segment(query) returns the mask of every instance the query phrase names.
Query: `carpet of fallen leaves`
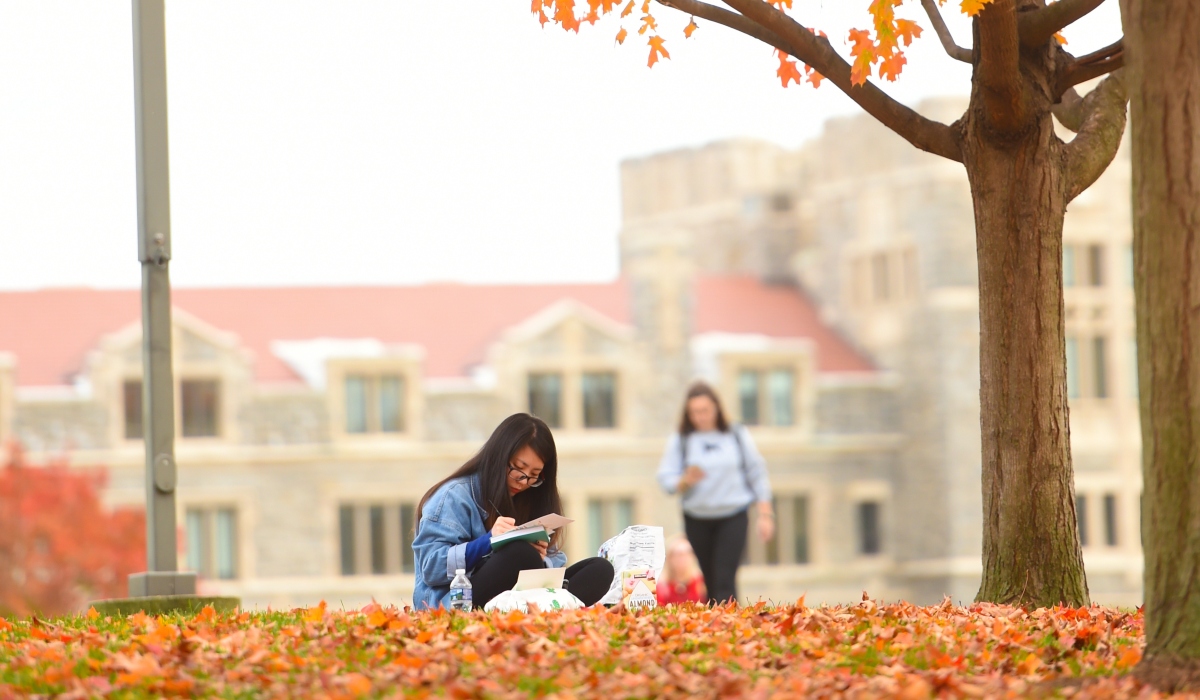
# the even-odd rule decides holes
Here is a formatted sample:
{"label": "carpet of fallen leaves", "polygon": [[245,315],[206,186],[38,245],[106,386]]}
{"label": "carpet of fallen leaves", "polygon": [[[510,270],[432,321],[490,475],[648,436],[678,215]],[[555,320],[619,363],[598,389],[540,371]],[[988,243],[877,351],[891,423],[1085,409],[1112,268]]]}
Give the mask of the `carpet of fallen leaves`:
{"label": "carpet of fallen leaves", "polygon": [[95,613],[51,620],[0,620],[0,700],[32,696],[99,697],[219,696],[224,697],[319,697],[442,696],[458,698],[593,697],[609,698],[966,697],[1156,697],[1128,673],[1139,660],[1143,637],[1141,613],[1101,607],[1025,610],[988,604],[921,607],[903,603],[883,605],[868,600],[851,606],[807,607],[801,602],[787,606],[670,607],[634,612],[600,609],[531,614],[417,612],[372,604],[356,611],[337,611],[321,606],[284,612],[215,613],[210,607],[192,616],[107,618]]}

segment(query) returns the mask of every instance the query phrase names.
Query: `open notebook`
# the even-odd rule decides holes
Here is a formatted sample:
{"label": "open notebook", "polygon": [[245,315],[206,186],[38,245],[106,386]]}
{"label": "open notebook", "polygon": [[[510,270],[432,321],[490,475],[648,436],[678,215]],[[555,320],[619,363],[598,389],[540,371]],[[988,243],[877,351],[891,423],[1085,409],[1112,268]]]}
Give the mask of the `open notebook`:
{"label": "open notebook", "polygon": [[557,514],[551,514],[530,521],[501,535],[491,537],[491,549],[494,551],[514,541],[534,541],[549,542],[551,536],[554,531],[574,521]]}

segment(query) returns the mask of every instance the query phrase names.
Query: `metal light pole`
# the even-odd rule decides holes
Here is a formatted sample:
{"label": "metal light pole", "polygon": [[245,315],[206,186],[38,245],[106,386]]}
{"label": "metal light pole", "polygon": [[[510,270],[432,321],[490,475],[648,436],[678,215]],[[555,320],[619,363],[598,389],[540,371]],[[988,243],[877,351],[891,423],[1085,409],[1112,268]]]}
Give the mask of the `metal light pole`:
{"label": "metal light pole", "polygon": [[130,597],[195,595],[196,575],[177,572],[175,492],[177,474],[174,453],[174,396],[169,268],[171,254],[164,0],[132,0],[133,18],[135,121],[137,177],[138,251],[142,269],[143,434],[146,458],[147,520],[147,571],[129,576]]}

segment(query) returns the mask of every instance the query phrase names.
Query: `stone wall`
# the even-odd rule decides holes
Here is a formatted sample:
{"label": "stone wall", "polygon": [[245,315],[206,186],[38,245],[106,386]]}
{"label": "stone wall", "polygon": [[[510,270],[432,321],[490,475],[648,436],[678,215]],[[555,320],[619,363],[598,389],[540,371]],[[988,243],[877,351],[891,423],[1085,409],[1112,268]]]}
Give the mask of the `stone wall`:
{"label": "stone wall", "polygon": [[324,443],[330,440],[328,408],[324,394],[306,390],[275,393],[260,393],[238,408],[237,417],[240,438],[244,444],[259,445],[278,445]]}
{"label": "stone wall", "polygon": [[109,447],[109,414],[101,404],[88,400],[30,400],[16,402],[13,420],[13,437],[27,449],[36,452],[61,452],[75,450],[91,450]]}
{"label": "stone wall", "polygon": [[865,434],[892,434],[900,432],[902,426],[900,417],[901,409],[894,383],[876,379],[866,382],[833,379],[821,381],[818,388],[815,412],[816,419],[814,429],[817,434],[842,435]]}
{"label": "stone wall", "polygon": [[482,443],[502,420],[513,412],[509,403],[495,394],[480,392],[456,392],[450,393],[427,394],[425,401],[425,438],[432,441],[476,441]]}

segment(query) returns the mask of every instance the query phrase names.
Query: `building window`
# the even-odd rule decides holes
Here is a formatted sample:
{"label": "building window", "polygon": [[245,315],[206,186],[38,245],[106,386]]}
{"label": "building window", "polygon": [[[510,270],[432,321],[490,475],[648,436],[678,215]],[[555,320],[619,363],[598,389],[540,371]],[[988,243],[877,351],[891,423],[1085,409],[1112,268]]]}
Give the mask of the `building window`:
{"label": "building window", "polygon": [[760,398],[759,393],[759,373],[754,371],[742,371],[739,375],[738,387],[741,421],[746,425],[760,425],[759,413]]}
{"label": "building window", "polygon": [[917,253],[915,249],[910,248],[903,251],[903,260],[904,276],[906,288],[905,292],[907,297],[914,300],[918,295],[918,291],[920,286],[919,271],[917,260]]}
{"label": "building window", "polygon": [[182,422],[182,437],[217,437],[218,430],[219,382],[215,380],[183,380],[180,384],[180,398]]}
{"label": "building window", "polygon": [[1076,495],[1075,500],[1075,506],[1077,518],[1077,525],[1078,535],[1081,547],[1088,547],[1089,540],[1088,533],[1087,502],[1086,495]]}
{"label": "building window", "polygon": [[875,555],[881,553],[881,540],[880,503],[873,501],[858,502],[857,513],[858,517],[859,551],[860,555]]}
{"label": "building window", "polygon": [[[810,562],[809,523],[809,499],[807,495],[777,495],[773,500],[776,528],[773,538],[764,543],[758,536],[754,517],[751,517],[742,563],[757,565],[779,565],[806,564]],[[750,512],[752,516],[757,512],[757,506],[753,506]]]}
{"label": "building window", "polygon": [[890,287],[889,262],[887,253],[875,253],[871,258],[872,280],[872,299],[876,302],[886,302],[890,297]]}
{"label": "building window", "polygon": [[795,424],[794,407],[795,386],[794,373],[791,369],[776,369],[766,371],[744,370],[739,373],[738,388],[741,422],[747,425],[787,426]]}
{"label": "building window", "polygon": [[1102,245],[1096,244],[1088,245],[1088,283],[1092,286],[1102,286],[1104,283],[1104,250]]}
{"label": "building window", "polygon": [[1105,531],[1105,542],[1107,546],[1114,547],[1118,545],[1117,500],[1115,494],[1106,494],[1103,500]]}
{"label": "building window", "polygon": [[865,306],[869,301],[870,297],[868,293],[869,285],[869,279],[868,262],[866,258],[855,258],[851,264],[851,301],[856,306]]}
{"label": "building window", "polygon": [[123,394],[124,436],[126,440],[138,440],[143,439],[143,405],[142,384],[141,380],[128,380],[123,383]]}
{"label": "building window", "polygon": [[1076,249],[1074,245],[1065,244],[1063,247],[1063,287],[1070,287],[1075,286],[1076,282]]}
{"label": "building window", "polygon": [[412,549],[415,521],[415,506],[410,503],[352,503],[339,506],[340,567],[342,575],[381,575],[414,572],[414,559]]}
{"label": "building window", "polygon": [[345,393],[345,431],[350,434],[383,433],[398,433],[404,431],[405,379],[398,375],[386,375],[374,376],[355,374],[346,376],[344,383]]}
{"label": "building window", "polygon": [[236,579],[238,575],[237,556],[237,518],[235,509],[226,507],[212,508],[188,508],[185,517],[186,539],[187,543],[186,556],[187,567],[201,577],[211,579]]}
{"label": "building window", "polygon": [[1109,393],[1108,388],[1108,383],[1106,338],[1102,336],[1093,337],[1093,347],[1094,391],[1095,398],[1107,398]]}
{"label": "building window", "polygon": [[1069,335],[1065,340],[1066,362],[1067,388],[1068,398],[1078,398],[1080,395],[1079,382],[1079,362],[1078,339]]}
{"label": "building window", "polygon": [[634,525],[634,502],[632,498],[603,498],[588,500],[589,551],[596,552],[606,540],[618,534],[627,527]]}
{"label": "building window", "polygon": [[562,426],[562,375],[557,373],[533,373],[528,376],[528,396],[529,412],[545,421],[550,428],[558,428]]}
{"label": "building window", "polygon": [[616,424],[616,375],[611,372],[599,372],[595,373],[584,373],[582,377],[583,409],[584,428],[614,428]]}
{"label": "building window", "polygon": [[809,530],[809,501],[807,496],[796,496],[791,499],[792,503],[791,523],[793,563],[800,564],[806,564],[810,562]]}
{"label": "building window", "polygon": [[402,377],[392,375],[379,377],[379,432],[390,433],[402,432],[403,428],[404,387]]}

